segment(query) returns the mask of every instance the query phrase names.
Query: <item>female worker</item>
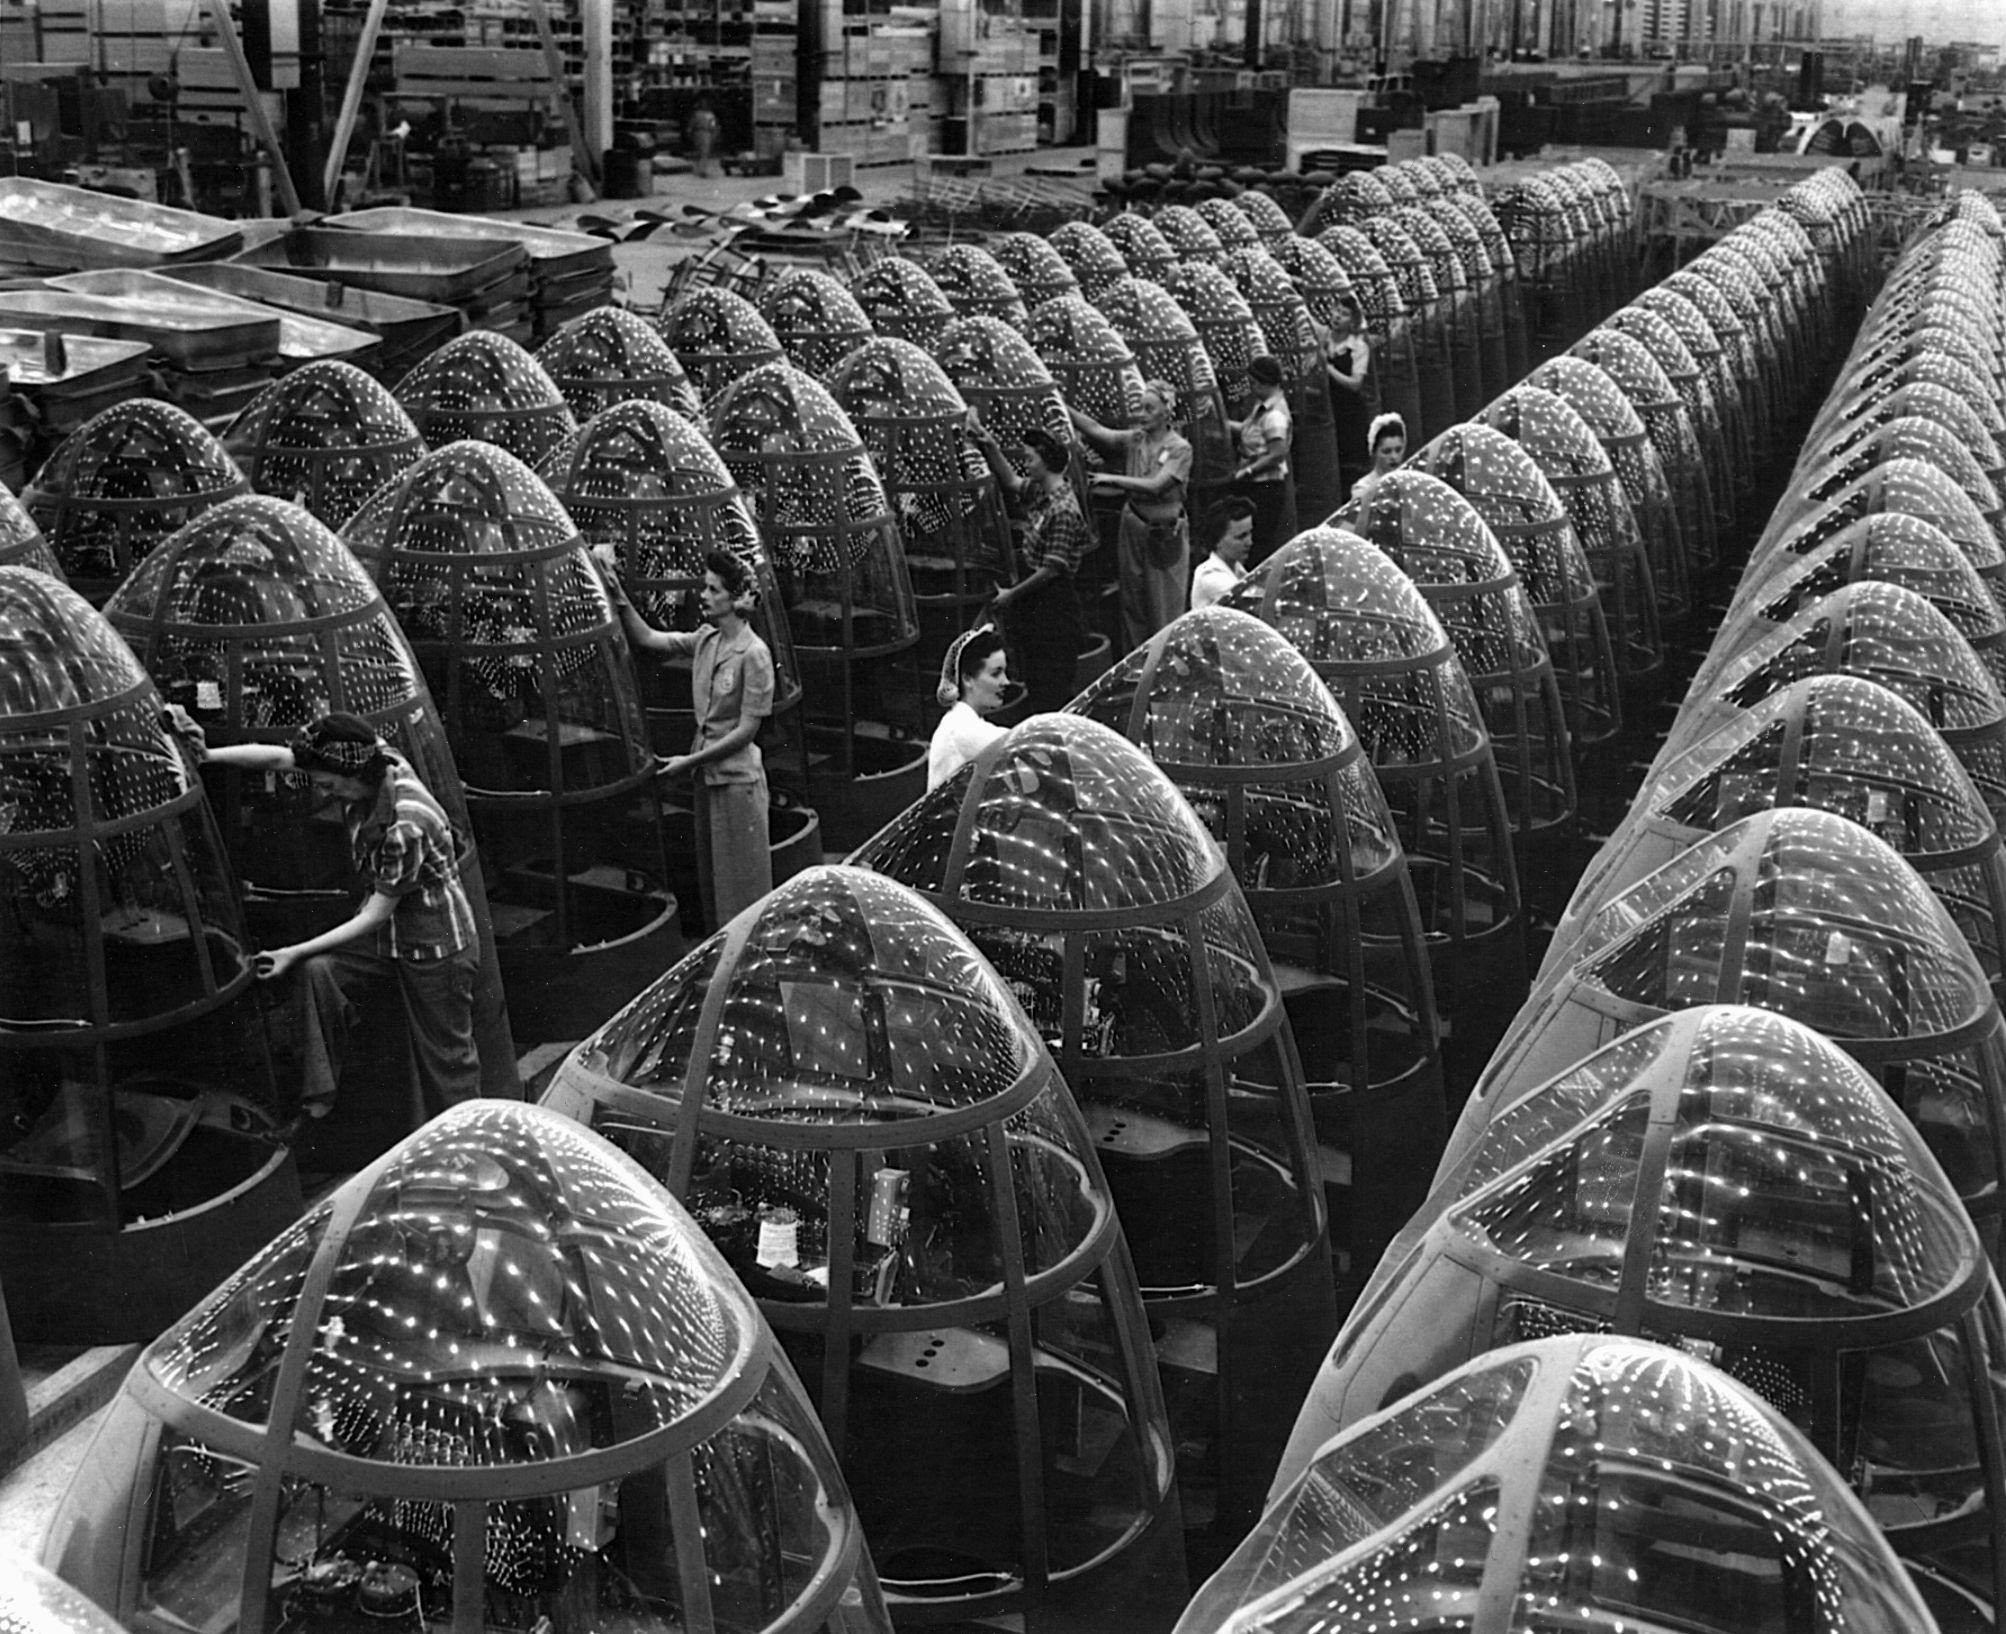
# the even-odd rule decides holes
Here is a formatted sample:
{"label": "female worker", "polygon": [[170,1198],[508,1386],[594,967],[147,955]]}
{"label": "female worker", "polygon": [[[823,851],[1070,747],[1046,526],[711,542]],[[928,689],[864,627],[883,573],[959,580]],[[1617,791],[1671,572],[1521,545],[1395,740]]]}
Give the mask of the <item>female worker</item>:
{"label": "female worker", "polygon": [[1355,501],[1368,498],[1380,481],[1404,461],[1407,434],[1404,421],[1399,414],[1387,411],[1372,421],[1368,434],[1368,445],[1372,461],[1371,468],[1353,487],[1350,498]]}
{"label": "female worker", "polygon": [[1104,452],[1122,456],[1123,471],[1095,473],[1092,482],[1095,491],[1118,494],[1124,499],[1117,544],[1120,606],[1123,640],[1129,650],[1141,645],[1182,613],[1190,568],[1190,545],[1185,498],[1193,467],[1193,445],[1173,428],[1176,392],[1167,382],[1146,381],[1139,398],[1140,422],[1134,429],[1111,429],[1076,409],[1069,410],[1076,429]]}
{"label": "female worker", "polygon": [[950,645],[943,661],[937,696],[947,711],[935,729],[929,749],[927,788],[935,788],[1007,731],[988,720],[1000,706],[1009,684],[1003,639],[993,626],[986,624],[958,636]]}
{"label": "female worker", "polygon": [[194,720],[174,708],[174,727],[198,759],[259,771],[304,773],[323,803],[339,803],[357,872],[369,883],[369,893],[350,919],[303,942],[258,953],[254,967],[261,978],[276,981],[298,965],[303,971],[301,1114],[320,1119],[332,1109],[361,999],[370,988],[395,980],[404,1007],[418,1080],[428,1115],[479,1093],[480,1068],[473,1030],[473,998],[480,957],[473,911],[459,877],[457,845],[447,816],[408,762],[383,742],[371,724],[353,714],[333,713],[314,721],[288,745],[249,743],[210,748]]}
{"label": "female worker", "polygon": [[691,660],[693,705],[698,729],[690,752],[665,761],[662,778],[695,775],[696,862],[707,925],[716,930],[773,888],[768,816],[769,795],[756,733],[772,710],[776,677],[770,650],[745,620],[758,595],[749,568],[729,551],[707,551],[700,603],[704,627],[689,633],[659,630],[643,619],[610,571],[607,580],[631,643],[637,648]]}
{"label": "female worker", "polygon": [[1069,479],[1071,452],[1056,436],[1038,427],[1023,436],[1024,473],[1017,473],[991,432],[971,415],[971,433],[1005,491],[1023,504],[1028,525],[1019,559],[1030,569],[1024,578],[997,593],[993,606],[1012,634],[1022,667],[1031,712],[1059,711],[1075,694],[1079,657],[1084,645],[1084,623],[1074,579],[1089,542],[1089,532]]}

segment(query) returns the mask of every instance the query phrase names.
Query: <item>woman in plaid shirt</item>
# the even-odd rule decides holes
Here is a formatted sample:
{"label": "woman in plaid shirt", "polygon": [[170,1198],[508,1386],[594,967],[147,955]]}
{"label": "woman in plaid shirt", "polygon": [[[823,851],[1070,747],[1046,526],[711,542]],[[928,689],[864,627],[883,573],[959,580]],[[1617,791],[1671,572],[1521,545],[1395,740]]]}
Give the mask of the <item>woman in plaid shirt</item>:
{"label": "woman in plaid shirt", "polygon": [[1019,476],[991,432],[971,412],[970,430],[1005,492],[1023,504],[1027,526],[1018,554],[1029,570],[1025,577],[995,595],[993,606],[1012,638],[1032,713],[1061,710],[1076,693],[1079,656],[1085,645],[1085,627],[1074,578],[1092,539],[1070,482],[1071,449],[1044,429],[1034,428],[1023,435],[1024,473]]}
{"label": "woman in plaid shirt", "polygon": [[473,911],[459,878],[457,842],[445,813],[409,764],[382,741],[368,721],[338,712],[315,721],[288,745],[244,744],[210,748],[192,719],[175,710],[175,725],[197,758],[259,771],[304,773],[323,802],[340,802],[357,872],[370,891],[352,917],[306,941],[257,954],[258,976],[272,981],[301,966],[302,1113],[313,1120],[331,1111],[360,1000],[371,987],[394,980],[402,1000],[427,1113],[479,1094],[480,1069],[473,1028],[473,995],[480,957]]}

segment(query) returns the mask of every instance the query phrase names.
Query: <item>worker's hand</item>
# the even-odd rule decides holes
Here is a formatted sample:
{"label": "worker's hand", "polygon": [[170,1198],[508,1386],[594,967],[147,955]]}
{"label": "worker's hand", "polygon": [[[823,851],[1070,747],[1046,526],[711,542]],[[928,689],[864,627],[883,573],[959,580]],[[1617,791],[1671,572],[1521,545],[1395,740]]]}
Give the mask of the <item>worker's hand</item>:
{"label": "worker's hand", "polygon": [[271,981],[280,979],[294,968],[301,960],[297,948],[283,947],[258,953],[254,959],[254,972],[260,980]]}
{"label": "worker's hand", "polygon": [[205,728],[190,715],[188,711],[178,704],[164,703],[161,709],[162,724],[184,745],[198,762],[206,758],[208,750]]}
{"label": "worker's hand", "polygon": [[691,774],[694,768],[694,757],[690,755],[670,756],[663,761],[656,775],[659,780],[675,779]]}

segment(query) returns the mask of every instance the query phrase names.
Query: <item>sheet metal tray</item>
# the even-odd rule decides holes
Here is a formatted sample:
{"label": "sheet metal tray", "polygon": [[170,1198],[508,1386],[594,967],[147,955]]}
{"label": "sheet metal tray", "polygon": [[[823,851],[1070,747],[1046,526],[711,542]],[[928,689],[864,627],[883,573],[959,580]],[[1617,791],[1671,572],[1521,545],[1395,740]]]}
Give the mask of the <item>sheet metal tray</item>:
{"label": "sheet metal tray", "polygon": [[386,351],[432,350],[459,334],[465,322],[458,308],[362,287],[232,262],[161,269],[160,275],[195,287],[235,296],[309,318],[322,318],[379,336]]}
{"label": "sheet metal tray", "polygon": [[144,302],[45,287],[39,290],[0,291],[0,326],[62,331],[145,342],[161,357],[189,367],[222,368],[279,352],[279,320],[276,313],[252,319],[163,298]]}
{"label": "sheet metal tray", "polygon": [[457,304],[465,297],[527,269],[527,253],[519,243],[498,237],[435,237],[304,226],[241,251],[233,259],[240,264],[285,270],[441,304]]}
{"label": "sheet metal tray", "polygon": [[0,368],[13,387],[34,389],[55,397],[93,395],[144,375],[150,348],[145,342],[65,333],[62,366],[53,372],[48,365],[45,330],[0,327]]}
{"label": "sheet metal tray", "polygon": [[280,355],[290,367],[323,359],[356,359],[378,350],[381,342],[375,334],[324,319],[307,317],[239,296],[193,286],[152,271],[110,270],[67,275],[49,280],[50,287],[137,301],[165,298],[189,307],[252,320],[278,318]]}
{"label": "sheet metal tray", "polygon": [[143,268],[169,262],[222,257],[241,247],[242,237],[233,223],[208,216],[21,177],[0,177],[0,262],[61,271],[118,267]]}
{"label": "sheet metal tray", "polygon": [[570,277],[595,269],[613,270],[614,263],[612,242],[588,234],[527,223],[483,217],[470,217],[411,207],[392,206],[368,209],[325,218],[323,224],[348,230],[454,238],[472,236],[507,239],[520,243],[529,255],[534,274],[541,279]]}

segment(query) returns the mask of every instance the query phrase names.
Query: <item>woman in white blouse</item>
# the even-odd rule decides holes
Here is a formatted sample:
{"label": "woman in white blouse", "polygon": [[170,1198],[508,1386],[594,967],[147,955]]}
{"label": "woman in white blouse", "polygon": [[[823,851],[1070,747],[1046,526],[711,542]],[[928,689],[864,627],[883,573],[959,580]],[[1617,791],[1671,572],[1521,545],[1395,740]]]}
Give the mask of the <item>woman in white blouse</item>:
{"label": "woman in white blouse", "polygon": [[1007,731],[985,719],[999,708],[1010,681],[1002,636],[987,623],[956,638],[944,656],[937,696],[947,711],[932,736],[929,753],[927,788],[935,788]]}

